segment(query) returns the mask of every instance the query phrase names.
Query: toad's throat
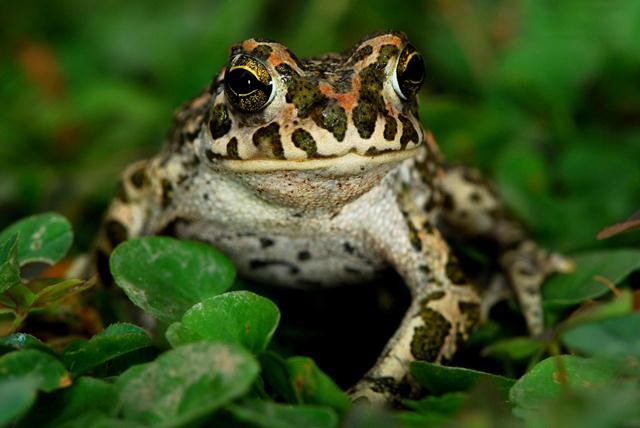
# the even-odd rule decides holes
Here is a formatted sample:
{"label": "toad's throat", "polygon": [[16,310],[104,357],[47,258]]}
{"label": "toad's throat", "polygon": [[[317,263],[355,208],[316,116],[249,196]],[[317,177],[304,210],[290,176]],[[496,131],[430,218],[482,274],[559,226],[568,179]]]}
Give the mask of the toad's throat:
{"label": "toad's throat", "polygon": [[288,160],[286,159],[260,159],[238,160],[227,160],[221,161],[222,165],[229,170],[239,172],[261,172],[295,170],[305,171],[318,170],[324,170],[336,173],[342,173],[347,174],[367,170],[380,165],[391,163],[398,163],[413,156],[418,152],[418,148],[404,150],[384,152],[376,154],[363,155],[352,152],[342,156],[321,158]]}

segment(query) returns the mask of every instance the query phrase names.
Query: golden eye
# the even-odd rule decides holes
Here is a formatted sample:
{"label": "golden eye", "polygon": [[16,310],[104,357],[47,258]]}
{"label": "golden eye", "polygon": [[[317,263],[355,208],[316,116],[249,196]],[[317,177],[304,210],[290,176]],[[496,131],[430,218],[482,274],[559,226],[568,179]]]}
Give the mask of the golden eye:
{"label": "golden eye", "polygon": [[424,63],[422,57],[412,45],[407,45],[400,54],[395,72],[392,78],[392,85],[397,94],[403,99],[407,100],[415,95],[420,88],[423,82],[425,74],[424,67]]}
{"label": "golden eye", "polygon": [[273,99],[274,93],[272,79],[266,66],[258,60],[252,57],[245,55],[238,55],[232,59],[228,69],[225,74],[225,94],[232,106],[244,112],[256,112],[262,109]]}

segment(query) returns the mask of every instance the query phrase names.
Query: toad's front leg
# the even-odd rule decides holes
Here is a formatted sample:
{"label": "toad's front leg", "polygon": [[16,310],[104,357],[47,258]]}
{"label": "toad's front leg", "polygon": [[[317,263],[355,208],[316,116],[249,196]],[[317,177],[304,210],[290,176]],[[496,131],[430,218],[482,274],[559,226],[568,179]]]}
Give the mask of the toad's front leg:
{"label": "toad's front leg", "polygon": [[385,255],[402,276],[411,291],[412,302],[398,329],[389,341],[375,365],[350,392],[352,399],[363,398],[375,403],[388,403],[398,396],[403,387],[412,384],[408,378],[409,362],[416,360],[439,362],[449,359],[453,356],[460,341],[465,339],[479,319],[480,299],[476,291],[459,269],[457,262],[437,229],[431,225],[429,215],[413,206],[410,199],[400,196],[397,203],[398,229],[393,233],[382,234],[383,242],[379,242]]}

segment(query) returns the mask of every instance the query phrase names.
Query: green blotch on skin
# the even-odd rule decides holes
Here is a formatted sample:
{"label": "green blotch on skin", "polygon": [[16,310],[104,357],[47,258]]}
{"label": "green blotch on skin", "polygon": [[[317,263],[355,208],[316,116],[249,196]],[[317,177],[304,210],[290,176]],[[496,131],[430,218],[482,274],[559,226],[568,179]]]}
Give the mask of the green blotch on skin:
{"label": "green blotch on skin", "polygon": [[422,249],[422,242],[419,237],[417,229],[414,227],[412,223],[411,222],[409,227],[410,233],[410,238],[411,244],[417,251],[421,251]]}
{"label": "green blotch on skin", "polygon": [[172,199],[173,199],[174,194],[173,185],[168,179],[163,179],[161,183],[162,191],[162,207],[165,208],[170,204]]}
{"label": "green blotch on skin", "polygon": [[380,378],[376,378],[370,379],[371,385],[371,389],[375,392],[383,394],[388,394],[394,396],[399,395],[401,388],[400,383],[391,377],[382,377]]}
{"label": "green blotch on skin", "polygon": [[267,148],[269,147],[274,158],[284,159],[284,152],[279,131],[279,125],[275,122],[257,130],[254,134],[252,140],[256,147]]}
{"label": "green blotch on skin", "polygon": [[356,51],[352,56],[350,62],[352,64],[354,64],[360,61],[361,61],[367,57],[371,54],[373,50],[372,46],[368,45],[366,46],[361,48]]}
{"label": "green blotch on skin", "polygon": [[293,70],[290,65],[285,63],[281,63],[275,67],[276,71],[283,77],[288,80],[292,78],[296,74]]}
{"label": "green blotch on skin", "polygon": [[418,134],[415,129],[411,122],[407,117],[400,114],[399,119],[402,124],[402,135],[400,141],[402,150],[404,149],[410,141],[417,143],[419,140]]}
{"label": "green blotch on skin", "polygon": [[397,121],[391,116],[386,115],[385,118],[384,138],[388,141],[390,141],[394,139],[397,132]]}
{"label": "green blotch on skin", "polygon": [[[423,146],[426,150],[426,155],[425,159],[417,161],[416,166],[419,173],[420,177],[425,184],[431,188],[433,188],[434,177],[436,172],[438,163],[439,163],[437,158],[429,146]],[[431,197],[430,200],[425,208],[429,212],[438,205],[442,206],[444,202],[440,202],[441,197]]]}
{"label": "green blotch on skin", "polygon": [[364,69],[360,74],[361,80],[361,84],[359,98],[359,102],[364,102],[372,104],[378,111],[386,111],[384,104],[384,100],[382,96],[382,91],[385,78],[384,68],[378,68],[376,64],[372,64]]}
{"label": "green blotch on skin", "polygon": [[228,158],[233,159],[240,159],[240,157],[238,151],[238,142],[236,137],[233,137],[229,142],[227,145],[227,154]]}
{"label": "green blotch on skin", "polygon": [[431,301],[432,301],[438,300],[442,298],[447,294],[443,291],[435,291],[427,296],[423,301],[423,305]]}
{"label": "green blotch on skin", "polygon": [[448,258],[447,263],[445,268],[447,276],[452,283],[456,285],[463,285],[468,283],[468,279],[461,269],[459,262],[456,256],[451,253]]}
{"label": "green blotch on skin", "polygon": [[347,118],[344,110],[335,100],[331,100],[325,107],[318,111],[318,113],[314,115],[314,120],[317,125],[332,132],[337,141],[343,141],[346,132],[347,124]]}
{"label": "green blotch on skin", "polygon": [[383,45],[380,49],[379,54],[377,60],[378,65],[384,67],[391,59],[395,58],[398,54],[398,48],[394,45],[389,44]]}
{"label": "green blotch on skin", "polygon": [[292,74],[285,99],[288,103],[292,103],[297,108],[299,118],[307,118],[312,112],[313,108],[320,103],[321,103],[327,99],[321,92],[318,86],[317,82],[310,81]]}
{"label": "green blotch on skin", "polygon": [[[423,307],[420,313],[425,325],[421,326],[415,328],[411,343],[411,352],[414,357],[419,360],[430,361],[435,361],[438,357],[448,335],[451,325],[441,314],[434,310],[429,308]],[[426,305],[426,300],[423,304]]]}
{"label": "green blotch on skin", "polygon": [[[402,213],[405,220],[405,225],[406,223],[408,229],[410,242],[413,248],[417,251],[422,251],[422,242],[419,236],[419,232],[411,220],[410,216],[407,212],[403,210]],[[368,149],[371,150],[371,148]]]}
{"label": "green blotch on skin", "polygon": [[397,48],[392,45],[386,45],[381,48],[376,62],[364,68],[360,74],[360,89],[358,103],[353,110],[353,121],[359,134],[363,138],[370,138],[375,130],[376,121],[378,114],[388,115],[382,94],[383,85],[386,78],[385,71],[386,63],[397,54]]}
{"label": "green blotch on skin", "polygon": [[340,94],[349,93],[352,89],[352,77],[354,72],[353,68],[349,67],[346,69],[338,70],[336,73],[340,76],[334,83],[334,89],[336,93]]}
{"label": "green blotch on skin", "polygon": [[219,104],[214,106],[211,110],[209,125],[210,132],[213,139],[217,139],[224,135],[230,130],[232,122],[229,117],[227,109],[224,104]]}
{"label": "green blotch on skin", "polygon": [[292,141],[296,147],[300,149],[305,151],[309,157],[314,156],[317,152],[317,147],[315,141],[310,133],[300,128],[298,128],[293,132],[292,137]]}
{"label": "green blotch on skin", "polygon": [[468,302],[460,302],[459,305],[460,311],[466,316],[465,325],[465,331],[469,332],[475,329],[479,325],[481,317],[480,310],[480,305],[476,303]]}
{"label": "green blotch on skin", "polygon": [[369,103],[359,103],[353,108],[352,117],[354,125],[358,131],[361,138],[370,138],[375,129],[375,126],[377,114],[377,110]]}

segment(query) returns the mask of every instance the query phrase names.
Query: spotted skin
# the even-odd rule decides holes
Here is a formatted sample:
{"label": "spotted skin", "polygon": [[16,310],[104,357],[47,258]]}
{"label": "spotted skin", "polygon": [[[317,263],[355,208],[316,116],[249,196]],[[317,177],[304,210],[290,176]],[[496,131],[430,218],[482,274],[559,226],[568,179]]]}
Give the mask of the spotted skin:
{"label": "spotted skin", "polygon": [[231,128],[232,123],[229,117],[226,106],[220,103],[211,109],[209,125],[209,129],[211,134],[213,138],[219,138],[223,136],[228,133]]}
{"label": "spotted skin", "polygon": [[[224,251],[235,262],[241,277],[296,288],[324,287],[369,281],[389,266],[400,274],[411,291],[412,301],[396,333],[390,338],[374,367],[351,390],[352,397],[385,403],[412,387],[407,367],[415,358],[444,363],[452,358],[459,343],[467,338],[487,311],[482,303],[491,299],[464,274],[442,231],[472,238],[478,236],[497,242],[497,256],[521,303],[532,333],[541,331],[539,284],[547,274],[568,269],[565,260],[539,249],[504,212],[489,185],[470,169],[445,169],[435,140],[420,125],[415,94],[416,66],[408,61],[418,55],[401,32],[384,32],[367,36],[346,52],[300,60],[280,43],[252,38],[231,47],[229,62],[206,90],[178,110],[163,151],[151,159],[135,163],[124,171],[117,195],[107,212],[96,250],[96,265],[104,271],[106,257],[120,241],[134,237],[163,233],[208,242]],[[401,55],[404,68],[413,70],[410,83],[396,66]]]}
{"label": "spotted skin", "polygon": [[[252,138],[254,146],[260,149],[265,156],[271,156],[275,158],[284,158],[284,154],[281,140],[280,129],[280,124],[273,122],[268,125],[259,129],[254,133]],[[235,157],[237,157],[237,145],[234,152],[236,152]]]}
{"label": "spotted skin", "polygon": [[[498,250],[496,256],[521,305],[529,330],[533,334],[540,334],[544,329],[540,290],[540,286],[546,276],[556,273],[570,272],[573,268],[572,263],[558,255],[539,248],[528,239],[523,229],[503,208],[494,189],[477,170],[464,167],[451,167],[447,169],[441,184],[443,195],[443,206],[441,218],[454,230],[470,239],[482,239],[489,240],[497,244]],[[503,293],[502,289],[498,288],[491,293]]]}

